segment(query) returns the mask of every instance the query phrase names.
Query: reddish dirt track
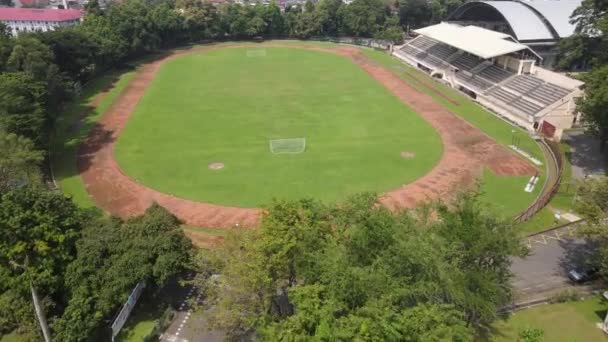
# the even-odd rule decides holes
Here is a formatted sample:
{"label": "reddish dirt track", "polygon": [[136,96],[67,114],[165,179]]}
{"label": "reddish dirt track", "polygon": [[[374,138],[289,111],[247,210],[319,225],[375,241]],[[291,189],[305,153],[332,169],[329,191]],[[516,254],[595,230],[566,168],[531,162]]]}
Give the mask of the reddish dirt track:
{"label": "reddish dirt track", "polygon": [[[164,62],[180,55],[212,49],[242,46],[236,45],[209,46],[190,50],[177,51],[142,66],[128,86],[107,111],[78,150],[77,161],[79,170],[88,192],[98,206],[116,216],[125,217],[141,214],[151,203],[156,202],[169,210],[187,225],[214,228],[226,228],[238,224],[245,227],[253,227],[258,224],[262,213],[261,209],[230,207],[197,202],[179,198],[153,190],[137,182],[123,173],[113,156],[114,144],[149,84],[160,67]],[[302,45],[261,44],[264,46],[281,46],[326,51],[349,58],[432,125],[440,134],[444,149],[441,160],[430,172],[416,181],[382,195],[380,202],[392,209],[413,207],[425,201],[448,198],[458,188],[470,185],[487,168],[499,175],[533,175],[537,170],[526,161],[499,144],[476,128],[448,111],[427,95],[417,90],[393,73],[369,59],[358,48],[341,46],[333,48],[325,48]]]}

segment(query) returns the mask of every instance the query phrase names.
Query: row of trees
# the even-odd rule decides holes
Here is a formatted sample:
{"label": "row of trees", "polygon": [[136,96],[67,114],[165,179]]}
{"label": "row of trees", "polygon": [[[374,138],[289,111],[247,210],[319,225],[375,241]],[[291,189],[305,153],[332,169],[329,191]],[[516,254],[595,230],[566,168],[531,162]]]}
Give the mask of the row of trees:
{"label": "row of trees", "polygon": [[591,70],[581,75],[582,80],[586,83],[585,97],[580,99],[576,108],[583,114],[584,122],[589,132],[601,139],[601,151],[605,151],[608,140],[608,92],[608,50],[608,2],[600,0],[584,0],[581,5],[573,14],[572,20],[576,25],[575,34],[561,43],[561,67],[568,68],[574,65],[585,66]]}
{"label": "row of trees", "polygon": [[526,254],[516,230],[511,224],[485,211],[474,196],[465,195],[451,207],[439,205],[412,212],[393,213],[377,204],[375,195],[359,195],[340,205],[326,205],[314,200],[276,203],[270,207],[258,230],[239,232],[228,237],[224,246],[215,253],[209,262],[221,276],[213,278],[209,288],[214,297],[212,325],[227,331],[234,338],[255,334],[263,340],[299,341],[310,340],[430,341],[443,340],[471,341],[473,337],[489,333],[491,324],[497,317],[498,309],[509,303],[512,297],[510,282],[510,257]]}
{"label": "row of trees", "polygon": [[191,244],[180,228],[179,222],[163,208],[154,205],[142,216],[124,221],[100,216],[77,208],[71,200],[60,194],[29,186],[2,193],[0,197],[0,335],[15,331],[24,339],[35,341],[54,339],[60,341],[84,341],[94,337],[101,340],[109,340],[108,325],[135,285],[140,281],[146,280],[150,291],[158,290],[186,267],[190,259]]}

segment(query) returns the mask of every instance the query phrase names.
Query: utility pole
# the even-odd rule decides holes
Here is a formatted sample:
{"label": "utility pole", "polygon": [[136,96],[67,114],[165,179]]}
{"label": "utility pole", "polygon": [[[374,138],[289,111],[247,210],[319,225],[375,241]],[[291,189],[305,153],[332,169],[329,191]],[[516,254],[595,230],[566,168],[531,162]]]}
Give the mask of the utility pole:
{"label": "utility pole", "polygon": [[51,335],[49,327],[45,316],[44,311],[40,303],[40,300],[37,292],[34,286],[31,282],[30,285],[31,292],[36,314],[38,318],[43,334],[45,342],[51,342]]}

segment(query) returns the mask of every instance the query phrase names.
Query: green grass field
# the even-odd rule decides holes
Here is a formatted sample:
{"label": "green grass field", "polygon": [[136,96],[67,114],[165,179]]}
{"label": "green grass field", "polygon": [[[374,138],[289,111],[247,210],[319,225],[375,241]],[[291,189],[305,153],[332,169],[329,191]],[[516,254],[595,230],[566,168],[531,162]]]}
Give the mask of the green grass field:
{"label": "green grass field", "polygon": [[[169,84],[156,80],[125,131],[132,137],[122,136],[116,156],[124,169],[126,164],[137,170],[131,175],[150,186],[168,192],[200,200],[209,200],[213,194],[216,203],[250,206],[258,205],[273,197],[307,195],[329,200],[341,199],[347,193],[366,190],[382,191],[413,180],[428,171],[441,155],[440,142],[433,130],[355,66],[335,56],[298,50],[278,49],[301,60],[304,66],[299,69],[286,59],[271,64],[272,56],[246,59],[241,68],[233,68],[243,54],[224,60],[224,54],[238,50],[224,50],[180,58],[162,68],[160,74]],[[77,172],[75,158],[76,146],[135,75],[132,71],[112,73],[88,84],[81,97],[66,109],[58,124],[53,146],[53,169],[61,189],[83,207],[94,207]],[[433,82],[441,91],[460,102],[461,106],[455,106],[407,76],[403,69],[431,82],[430,77],[381,52],[364,48],[366,54],[486,133],[501,143],[510,144],[513,134],[520,138],[522,147],[541,159],[542,154],[532,139],[524,132],[497,118],[456,91]],[[532,194],[512,189],[523,189],[528,177],[497,177],[487,170],[480,182],[483,199],[505,216],[513,216],[525,208],[534,199],[540,187]],[[287,127],[289,132],[314,128],[316,136],[307,136],[308,151],[300,155],[277,155],[279,164],[271,162],[265,135]],[[249,107],[247,112],[240,111],[239,116],[250,120],[233,120],[227,115],[215,115],[204,118],[191,111],[178,113],[174,109],[192,106],[199,112],[233,110],[245,105]],[[106,88],[108,93],[102,102],[76,128],[74,123],[96,94]],[[397,144],[408,145],[397,150],[422,151],[411,161],[387,158],[387,148],[395,149]],[[231,163],[218,155],[241,146],[237,164]],[[204,158],[225,162],[225,170],[211,172]],[[527,230],[534,231],[548,224],[550,215],[542,215]],[[305,165],[312,153],[326,159],[315,165]],[[249,174],[233,168],[239,166],[257,168],[257,173]],[[318,136],[324,140],[316,142],[332,148],[319,151],[313,139]],[[251,152],[253,139],[262,140],[255,146],[265,151]],[[285,111],[294,112],[294,108],[299,110],[299,116],[286,118]],[[219,137],[226,137],[212,146],[204,143]],[[160,96],[163,107],[156,106],[152,98]],[[241,197],[243,192],[250,192],[248,198],[232,198],[235,192]],[[246,84],[234,83],[242,76],[250,79]],[[235,182],[229,192],[224,192],[226,182]],[[307,108],[321,110],[323,114],[305,112]],[[365,139],[376,145],[364,150]],[[385,144],[397,134],[402,135],[392,144]],[[217,155],[202,145],[221,150]],[[242,138],[236,134],[246,131],[250,138]],[[329,43],[303,42],[312,45],[333,45]],[[348,117],[337,107],[349,108]],[[228,132],[220,132],[215,124],[222,125]],[[207,61],[216,63],[212,69],[205,66]],[[269,101],[280,95],[285,101]],[[150,176],[160,184],[147,182]],[[301,53],[318,58],[302,58]],[[386,171],[393,171],[390,179],[386,177]],[[221,101],[210,96],[223,95]],[[146,101],[150,110],[142,111]],[[365,180],[357,186],[354,182],[358,179]],[[382,159],[383,164],[376,164],[373,160]],[[347,171],[344,175],[337,174],[338,170]],[[312,166],[314,176],[307,174]],[[365,101],[377,101],[381,103],[361,103]],[[164,155],[163,159],[156,157],[159,152]],[[268,74],[279,80],[274,83]],[[330,76],[336,81],[327,83]],[[186,121],[173,120],[178,116]],[[364,162],[371,158],[373,165]],[[190,71],[198,71],[195,78]],[[198,155],[201,160],[191,162]],[[331,104],[325,107],[323,100]],[[246,153],[249,159],[241,158]]]}
{"label": "green grass field", "polygon": [[608,305],[597,296],[583,301],[543,305],[519,311],[514,314],[505,321],[497,322],[494,326],[496,330],[493,340],[499,342],[516,341],[520,331],[527,328],[535,328],[544,330],[543,341],[560,342],[567,342],[608,341],[608,339],[602,331],[595,326],[604,319]]}
{"label": "green grass field", "polygon": [[[428,172],[439,161],[442,151],[440,138],[433,128],[358,67],[347,59],[327,53],[285,48],[265,48],[266,56],[248,57],[248,48],[219,50],[177,58],[163,65],[136,109],[116,145],[115,156],[123,170],[138,181],[160,191],[185,198],[227,205],[252,207],[267,203],[274,198],[289,199],[312,197],[327,201],[340,200],[351,194],[364,191],[383,192],[413,181]],[[306,137],[306,152],[299,154],[273,155],[269,149],[269,139]],[[208,165],[215,162],[225,163],[225,168],[219,171],[209,170]],[[399,155],[403,150],[415,153],[415,158],[405,159]]]}

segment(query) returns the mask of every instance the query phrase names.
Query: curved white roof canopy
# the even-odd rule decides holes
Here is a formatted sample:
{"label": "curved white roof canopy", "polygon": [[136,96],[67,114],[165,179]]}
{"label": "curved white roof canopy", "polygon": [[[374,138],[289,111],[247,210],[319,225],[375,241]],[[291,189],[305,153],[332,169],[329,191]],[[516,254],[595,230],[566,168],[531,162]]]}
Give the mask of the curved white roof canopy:
{"label": "curved white roof canopy", "polygon": [[[459,17],[468,11],[477,7],[490,7],[503,17],[513,32],[516,39],[522,41],[545,40],[554,40],[572,35],[575,27],[570,22],[570,17],[576,8],[581,4],[582,0],[523,0],[519,1],[473,1],[465,4],[460,7],[451,14],[448,20],[459,20]],[[478,19],[483,21],[483,17]]]}
{"label": "curved white roof canopy", "polygon": [[576,25],[570,23],[570,18],[575,10],[581,5],[582,0],[527,0],[522,2],[533,8],[541,14],[551,25],[558,34],[560,38],[566,38],[572,35],[574,32]]}

